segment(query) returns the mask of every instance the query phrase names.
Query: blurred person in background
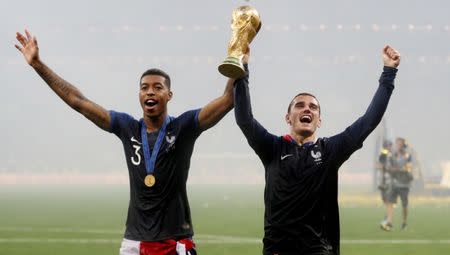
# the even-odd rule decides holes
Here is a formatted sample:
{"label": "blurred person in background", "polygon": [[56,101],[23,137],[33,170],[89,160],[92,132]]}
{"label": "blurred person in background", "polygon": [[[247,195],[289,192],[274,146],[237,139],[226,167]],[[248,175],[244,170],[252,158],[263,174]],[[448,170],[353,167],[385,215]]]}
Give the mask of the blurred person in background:
{"label": "blurred person in background", "polygon": [[387,191],[389,188],[391,184],[391,178],[390,174],[388,170],[392,155],[392,142],[388,140],[384,140],[383,142],[383,146],[381,149],[378,159],[378,165],[377,167],[380,172],[380,178],[378,188],[379,189],[381,194],[381,198],[384,204],[386,204],[387,200]]}
{"label": "blurred person in background", "polygon": [[408,197],[412,180],[413,182],[412,163],[412,157],[408,150],[408,146],[406,141],[404,138],[398,137],[395,141],[395,148],[391,158],[390,159],[390,163],[388,167],[388,171],[392,179],[391,186],[388,190],[387,195],[386,215],[386,219],[381,222],[380,226],[383,230],[390,231],[393,227],[393,220],[394,206],[397,202],[398,197],[400,197],[402,208],[402,222],[401,229],[403,230],[407,228],[408,206]]}
{"label": "blurred person in background", "polygon": [[[379,154],[376,168],[379,172],[378,188],[380,191],[381,198],[384,206],[386,207],[388,204],[388,198],[387,194],[392,187],[392,179],[389,171],[388,170],[390,162],[391,164],[392,150],[392,142],[389,140],[384,140]],[[387,216],[385,213],[384,219],[385,221]]]}

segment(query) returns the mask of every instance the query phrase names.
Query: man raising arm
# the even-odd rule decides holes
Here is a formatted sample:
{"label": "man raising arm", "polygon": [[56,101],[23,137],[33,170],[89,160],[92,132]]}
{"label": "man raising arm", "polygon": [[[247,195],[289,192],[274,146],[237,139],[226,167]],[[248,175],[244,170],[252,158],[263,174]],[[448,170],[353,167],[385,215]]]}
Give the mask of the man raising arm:
{"label": "man raising arm", "polygon": [[389,46],[385,46],[382,51],[382,57],[384,65],[383,72],[379,80],[379,86],[366,112],[357,120],[340,134],[327,138],[317,138],[317,131],[322,122],[320,104],[316,97],[309,93],[304,92],[297,94],[289,104],[285,120],[289,127],[289,134],[282,136],[276,136],[268,132],[253,116],[251,108],[248,81],[249,76],[247,67],[247,75],[235,82],[235,113],[236,121],[246,138],[249,144],[262,161],[265,169],[265,183],[264,203],[265,201],[263,255],[326,254],[339,254],[340,235],[338,205],[337,201],[338,193],[338,169],[350,156],[353,152],[362,147],[363,142],[379,123],[387,107],[394,85],[394,80],[400,60],[400,54]]}
{"label": "man raising arm", "polygon": [[125,232],[120,251],[120,255],[180,254],[196,254],[192,238],[194,233],[192,225],[189,205],[186,190],[186,185],[190,164],[190,160],[195,142],[199,135],[205,130],[215,125],[228,112],[233,108],[233,80],[228,81],[224,93],[200,109],[187,111],[177,117],[168,116],[167,106],[173,95],[171,88],[170,76],[162,70],[156,69],[149,69],[141,76],[139,84],[139,99],[143,114],[141,119],[137,120],[128,114],[114,111],[108,111],[88,99],[74,86],[59,76],[40,60],[37,38],[25,30],[25,35],[17,33],[16,37],[19,43],[16,47],[23,55],[27,61],[57,95],[72,108],[79,112],[103,130],[114,133],[122,142],[125,154],[130,180],[130,198]]}

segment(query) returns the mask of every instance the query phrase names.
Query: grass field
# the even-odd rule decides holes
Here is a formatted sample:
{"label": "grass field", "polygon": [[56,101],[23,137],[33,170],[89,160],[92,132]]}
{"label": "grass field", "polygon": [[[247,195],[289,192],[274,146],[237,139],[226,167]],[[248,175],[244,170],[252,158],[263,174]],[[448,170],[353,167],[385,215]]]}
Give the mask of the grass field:
{"label": "grass field", "polygon": [[[27,187],[7,186],[0,187],[0,255],[42,254],[117,254],[122,237],[128,202],[128,191],[126,186],[76,187],[51,186],[47,187],[32,185]],[[410,227],[405,231],[399,231],[400,210],[396,209],[394,231],[389,233],[380,231],[378,224],[383,215],[383,209],[376,195],[358,195],[354,193],[341,192],[340,196],[341,228],[341,254],[346,255],[366,254],[400,255],[437,254],[450,254],[450,204],[449,199],[436,200],[411,197]],[[261,244],[263,217],[262,187],[251,186],[247,187],[242,186],[220,187],[193,186],[189,190],[198,254],[230,255],[241,254],[261,254]]]}

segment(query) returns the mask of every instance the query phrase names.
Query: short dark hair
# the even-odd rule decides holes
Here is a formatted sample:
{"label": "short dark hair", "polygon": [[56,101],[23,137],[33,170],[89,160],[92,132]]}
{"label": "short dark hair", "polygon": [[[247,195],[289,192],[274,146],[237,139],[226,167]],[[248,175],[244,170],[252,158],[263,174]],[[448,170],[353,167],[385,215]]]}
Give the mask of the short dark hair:
{"label": "short dark hair", "polygon": [[140,79],[140,84],[141,82],[143,77],[149,75],[156,75],[161,76],[165,78],[165,84],[170,90],[171,84],[170,76],[167,73],[160,69],[154,68],[151,69],[149,69],[143,73]]}
{"label": "short dark hair", "polygon": [[288,107],[287,112],[289,114],[291,110],[292,105],[296,97],[297,98],[299,96],[310,96],[312,97],[317,101],[319,109],[319,116],[321,112],[320,102],[319,104],[319,102],[315,95],[312,94],[307,92],[302,92],[298,94],[291,100],[291,101]]}

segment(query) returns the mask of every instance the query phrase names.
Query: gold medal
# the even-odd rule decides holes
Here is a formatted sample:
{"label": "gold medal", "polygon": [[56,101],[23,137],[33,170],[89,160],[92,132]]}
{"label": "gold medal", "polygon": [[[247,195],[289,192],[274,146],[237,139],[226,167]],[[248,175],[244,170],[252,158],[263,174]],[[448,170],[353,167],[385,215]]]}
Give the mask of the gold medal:
{"label": "gold medal", "polygon": [[156,181],[154,175],[150,174],[146,176],[144,180],[144,182],[147,187],[151,187],[154,186]]}

